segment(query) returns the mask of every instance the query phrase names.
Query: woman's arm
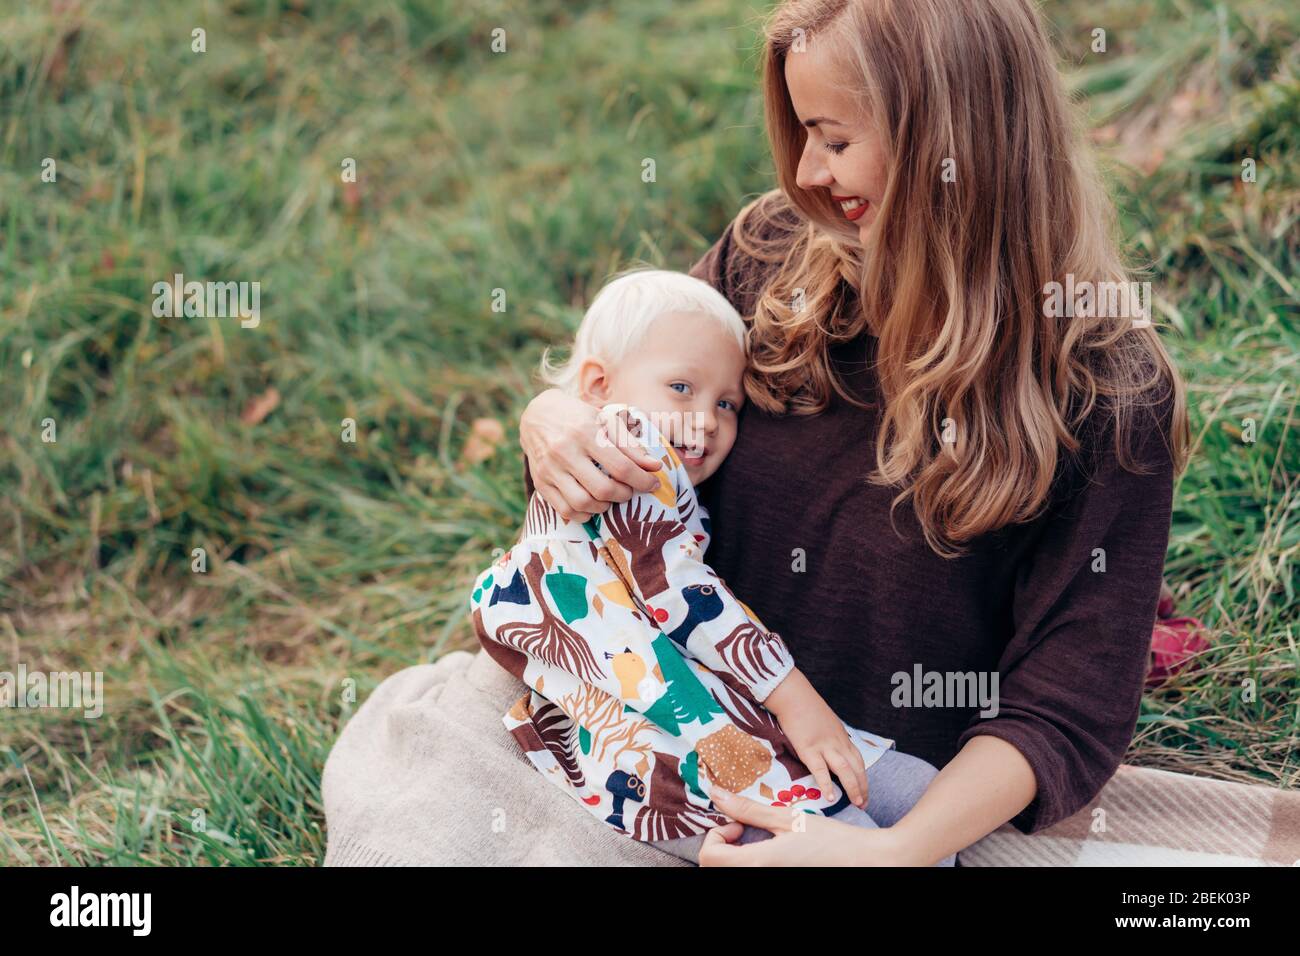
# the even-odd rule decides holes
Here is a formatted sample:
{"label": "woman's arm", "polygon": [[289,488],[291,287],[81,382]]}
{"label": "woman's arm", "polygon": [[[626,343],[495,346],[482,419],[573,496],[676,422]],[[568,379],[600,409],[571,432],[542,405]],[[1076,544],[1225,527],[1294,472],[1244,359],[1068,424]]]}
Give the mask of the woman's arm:
{"label": "woman's arm", "polygon": [[1037,789],[1033,771],[1020,751],[999,738],[982,736],[971,739],[934,779],[920,800],[904,818],[890,828],[862,829],[830,818],[806,816],[795,831],[789,811],[764,805],[715,788],[712,795],[716,806],[735,821],[773,831],[775,839],[740,846],[732,844],[742,830],[734,824],[708,832],[699,857],[700,866],[779,866],[802,865],[931,866],[969,846],[1014,817],[1031,802]]}
{"label": "woman's arm", "polygon": [[975,714],[957,739],[958,749],[978,737],[998,737],[1019,751],[1031,765],[1038,785],[1033,801],[1010,821],[1022,833],[1038,832],[1080,811],[1114,774],[1130,744],[1139,712],[1170,526],[1175,465],[1165,439],[1171,408],[1167,401],[1144,410],[1135,424],[1134,445],[1139,472],[1122,466],[1113,450],[1113,432],[1105,428],[1086,450],[1095,455],[1045,516],[1031,552],[1021,558],[1010,609],[1014,632],[999,658],[995,714]]}
{"label": "woman's arm", "polygon": [[971,738],[959,752],[936,776],[915,806],[889,830],[896,841],[896,864],[931,866],[948,856],[966,848],[1013,818],[1032,802],[1038,788],[1031,765],[1019,750],[1000,738],[982,735]]}
{"label": "woman's arm", "polygon": [[[636,492],[653,491],[660,483],[655,474],[661,463],[647,454],[615,422],[610,433],[604,430],[596,407],[553,387],[540,393],[531,400],[520,419],[520,441],[525,457],[525,484],[530,495],[535,490],[562,518],[581,522],[606,510],[611,502],[627,502]],[[607,475],[593,464],[593,459],[601,464]]]}

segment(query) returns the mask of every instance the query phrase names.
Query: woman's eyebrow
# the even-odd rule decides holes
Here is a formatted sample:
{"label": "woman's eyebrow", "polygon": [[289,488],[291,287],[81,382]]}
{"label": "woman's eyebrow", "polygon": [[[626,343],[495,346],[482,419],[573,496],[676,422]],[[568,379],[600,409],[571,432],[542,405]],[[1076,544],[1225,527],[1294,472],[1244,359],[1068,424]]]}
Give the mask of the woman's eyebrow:
{"label": "woman's eyebrow", "polygon": [[825,117],[813,117],[804,121],[803,125],[810,128],[815,127],[820,124],[831,125],[846,127],[846,125],[836,120]]}

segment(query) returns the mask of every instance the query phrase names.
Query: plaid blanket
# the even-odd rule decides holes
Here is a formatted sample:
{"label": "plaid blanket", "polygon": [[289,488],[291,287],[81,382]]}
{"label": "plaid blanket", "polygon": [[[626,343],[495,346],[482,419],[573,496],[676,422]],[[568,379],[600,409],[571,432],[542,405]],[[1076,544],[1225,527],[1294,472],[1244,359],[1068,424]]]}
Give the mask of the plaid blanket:
{"label": "plaid blanket", "polygon": [[1279,866],[1300,864],[1300,792],[1210,779],[1159,770],[1124,765],[1089,805],[1062,822],[1027,837],[1006,824],[959,854],[960,866]]}
{"label": "plaid blanket", "polygon": [[[575,812],[571,800],[554,787],[539,785],[535,769],[500,722],[500,713],[527,688],[484,653],[447,653],[434,664],[409,667],[383,681],[346,724],[325,765],[322,792],[329,837],[325,865],[434,865],[689,866],[687,861],[619,834],[585,813]],[[962,866],[1217,865],[1288,866],[1300,858],[1300,792],[1214,780],[1123,765],[1094,801],[1073,817],[1029,837],[1006,825],[958,854]],[[471,777],[480,800],[468,806],[458,782]]]}

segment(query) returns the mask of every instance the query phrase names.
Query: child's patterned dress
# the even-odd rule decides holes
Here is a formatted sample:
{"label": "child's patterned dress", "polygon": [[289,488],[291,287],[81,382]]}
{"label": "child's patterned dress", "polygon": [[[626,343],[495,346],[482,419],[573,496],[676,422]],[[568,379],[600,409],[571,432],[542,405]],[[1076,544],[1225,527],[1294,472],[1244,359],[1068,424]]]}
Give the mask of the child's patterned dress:
{"label": "child's patterned dress", "polygon": [[[841,790],[823,794],[762,702],[794,666],[788,649],[701,559],[708,544],[708,520],[681,461],[644,413],[628,406],[614,406],[649,452],[663,461],[658,489],[614,505],[584,524],[563,520],[535,493],[518,544],[477,578],[471,599],[473,625],[486,652],[531,688],[505,715],[504,722],[538,770],[603,821],[643,842],[688,836],[727,822],[708,797],[714,783],[763,803],[832,815],[849,804]],[[847,727],[868,766],[895,742]]]}

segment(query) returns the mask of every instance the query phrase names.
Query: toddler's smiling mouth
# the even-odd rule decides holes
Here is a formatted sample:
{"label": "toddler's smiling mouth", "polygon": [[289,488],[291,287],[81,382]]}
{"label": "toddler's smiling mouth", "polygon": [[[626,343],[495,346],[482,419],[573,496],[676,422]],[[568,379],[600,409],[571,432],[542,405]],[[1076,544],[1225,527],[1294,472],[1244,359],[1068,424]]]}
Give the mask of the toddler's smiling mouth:
{"label": "toddler's smiling mouth", "polygon": [[701,464],[708,453],[708,447],[704,446],[697,449],[692,449],[676,443],[672,443],[672,448],[685,465],[692,466]]}

